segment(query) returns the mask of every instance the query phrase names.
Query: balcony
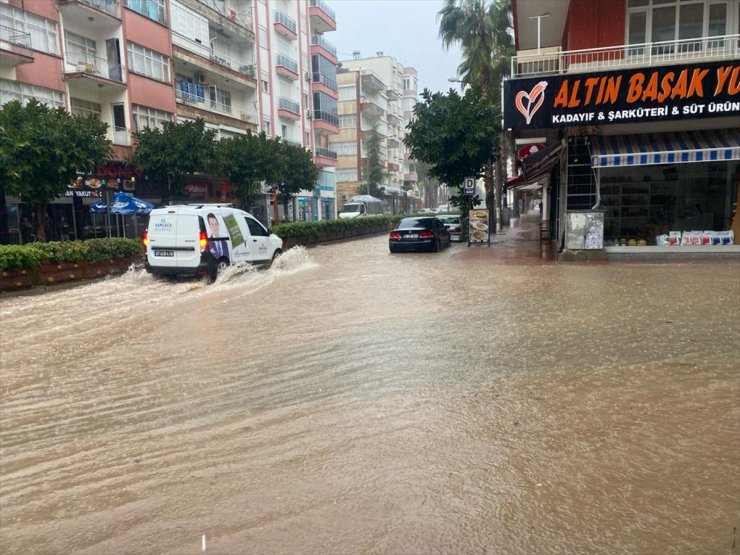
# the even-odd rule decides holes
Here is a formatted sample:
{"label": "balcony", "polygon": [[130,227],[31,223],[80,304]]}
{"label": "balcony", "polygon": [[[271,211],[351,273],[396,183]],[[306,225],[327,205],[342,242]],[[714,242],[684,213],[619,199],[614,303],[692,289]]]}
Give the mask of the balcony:
{"label": "balcony", "polygon": [[382,80],[373,73],[365,71],[361,75],[361,83],[363,92],[368,93],[378,93],[384,91],[385,87]]}
{"label": "balcony", "polygon": [[552,49],[522,53],[512,57],[511,68],[513,78],[553,74],[616,70],[624,68],[679,64],[690,62],[730,60],[737,59],[740,54],[740,34],[648,43],[624,45],[590,49],[567,51]]}
{"label": "balcony", "polygon": [[310,0],[309,7],[309,15],[311,19],[312,26],[321,33],[336,30],[336,16],[334,11],[322,0]]}
{"label": "balcony", "polygon": [[362,115],[366,116],[370,120],[375,121],[379,119],[383,116],[385,112],[381,106],[376,103],[372,101],[362,101],[360,105]]}
{"label": "balcony", "polygon": [[322,54],[336,64],[337,58],[337,51],[335,46],[328,41],[324,39],[322,35],[312,35],[311,39],[312,53],[320,53]]}
{"label": "balcony", "polygon": [[57,0],[60,9],[65,16],[70,15],[80,20],[85,20],[89,17],[95,17],[96,14],[103,14],[119,20],[121,19],[120,6],[119,0]]}
{"label": "balcony", "polygon": [[301,142],[289,139],[287,139],[283,137],[281,140],[282,142],[294,147],[300,148],[304,148]]}
{"label": "balcony", "polygon": [[29,33],[18,31],[10,27],[0,25],[0,67],[9,66],[33,62],[34,58],[33,52],[31,49],[31,37]]}
{"label": "balcony", "polygon": [[397,172],[401,171],[400,170],[400,164],[392,162],[387,162],[387,167],[388,171]]}
{"label": "balcony", "polygon": [[337,153],[334,151],[326,148],[320,147],[315,148],[314,156],[316,165],[320,167],[336,167],[337,163]]}
{"label": "balcony", "polygon": [[329,96],[336,99],[338,98],[338,92],[336,80],[321,73],[313,73],[312,76],[313,90],[317,92],[323,92]]}
{"label": "balcony", "polygon": [[278,54],[276,58],[276,72],[279,74],[294,80],[299,79],[298,64],[296,61],[283,54]]}
{"label": "balcony", "polygon": [[167,15],[163,3],[159,3],[155,0],[124,0],[124,6],[129,9],[145,17],[163,25],[167,25]]}
{"label": "balcony", "polygon": [[119,90],[126,87],[126,72],[121,64],[111,62],[104,58],[93,56],[85,52],[77,52],[73,51],[67,53],[64,72],[66,80],[79,80],[79,85],[85,88],[98,91],[102,89]]}
{"label": "balcony", "polygon": [[253,31],[253,22],[251,6],[244,6],[242,10],[238,12],[234,10],[230,9],[227,10],[223,1],[217,0],[197,0],[199,4],[205,6],[218,13],[222,18],[234,23],[251,31]]}
{"label": "balcony", "polygon": [[339,133],[339,117],[335,114],[320,110],[313,110],[313,127],[316,132],[323,134],[335,134]]}
{"label": "balcony", "polygon": [[256,89],[256,71],[254,65],[247,60],[243,59],[226,58],[210,52],[197,43],[186,39],[177,33],[172,32],[174,71],[190,75],[194,69],[201,73],[206,73],[214,79],[227,79],[235,81],[252,89]]}
{"label": "balcony", "polygon": [[293,39],[297,38],[297,24],[295,20],[283,12],[278,10],[274,11],[274,27],[276,32],[290,39]]}
{"label": "balcony", "polygon": [[278,97],[278,116],[287,119],[296,121],[300,119],[300,104],[294,100],[284,97]]}

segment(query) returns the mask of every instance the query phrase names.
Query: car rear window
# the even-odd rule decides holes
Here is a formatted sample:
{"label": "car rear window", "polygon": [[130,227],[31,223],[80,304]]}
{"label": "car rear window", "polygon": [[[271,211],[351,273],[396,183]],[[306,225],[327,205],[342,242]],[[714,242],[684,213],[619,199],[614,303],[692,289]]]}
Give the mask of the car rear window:
{"label": "car rear window", "polygon": [[403,228],[420,228],[431,227],[433,218],[406,218],[401,220],[397,226],[398,229]]}

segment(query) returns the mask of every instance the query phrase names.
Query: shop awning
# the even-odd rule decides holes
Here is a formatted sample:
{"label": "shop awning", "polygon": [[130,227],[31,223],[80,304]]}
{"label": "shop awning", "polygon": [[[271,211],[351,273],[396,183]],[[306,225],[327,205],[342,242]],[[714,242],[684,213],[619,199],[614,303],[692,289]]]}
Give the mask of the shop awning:
{"label": "shop awning", "polygon": [[629,166],[735,160],[740,160],[740,133],[737,129],[727,130],[687,131],[683,132],[641,135],[598,136],[593,139],[591,147],[592,167],[608,167]]}
{"label": "shop awning", "polygon": [[517,176],[507,180],[506,187],[523,187],[529,185],[535,184],[541,179],[549,174],[552,168],[559,160],[560,154],[564,147],[562,144],[557,143],[549,146],[521,160],[520,165],[522,173]]}

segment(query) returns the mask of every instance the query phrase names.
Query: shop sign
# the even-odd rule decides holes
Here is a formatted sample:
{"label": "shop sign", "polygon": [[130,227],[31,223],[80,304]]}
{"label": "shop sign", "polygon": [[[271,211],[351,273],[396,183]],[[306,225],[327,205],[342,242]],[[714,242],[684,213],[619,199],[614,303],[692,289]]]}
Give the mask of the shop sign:
{"label": "shop sign", "polygon": [[490,246],[490,235],[488,223],[489,219],[489,213],[488,209],[474,209],[469,212],[469,236],[468,243],[488,243]]}
{"label": "shop sign", "polygon": [[101,198],[101,189],[105,187],[106,180],[91,176],[77,175],[73,181],[67,186],[64,196],[67,197],[94,198]]}
{"label": "shop sign", "polygon": [[529,156],[544,149],[546,145],[539,143],[533,143],[522,146],[517,152],[517,156],[520,161]]}
{"label": "shop sign", "polygon": [[510,79],[504,82],[504,124],[507,129],[540,129],[545,128],[693,119],[734,116],[740,115],[740,62],[733,61],[619,70],[599,73],[577,73],[522,79]]}
{"label": "shop sign", "polygon": [[187,193],[192,197],[207,197],[207,186],[202,184],[189,184],[186,189]]}

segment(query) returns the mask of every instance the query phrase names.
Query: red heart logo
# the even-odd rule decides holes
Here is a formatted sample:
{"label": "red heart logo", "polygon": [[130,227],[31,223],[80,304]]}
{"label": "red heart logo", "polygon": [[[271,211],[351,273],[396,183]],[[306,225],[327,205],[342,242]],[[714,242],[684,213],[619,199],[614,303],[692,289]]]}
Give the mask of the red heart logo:
{"label": "red heart logo", "polygon": [[[515,105],[521,114],[525,117],[527,125],[529,125],[534,115],[544,102],[544,91],[547,86],[547,82],[541,81],[534,86],[528,93],[524,91],[518,92],[515,98]],[[527,107],[524,106],[524,102],[525,98],[527,102]]]}

